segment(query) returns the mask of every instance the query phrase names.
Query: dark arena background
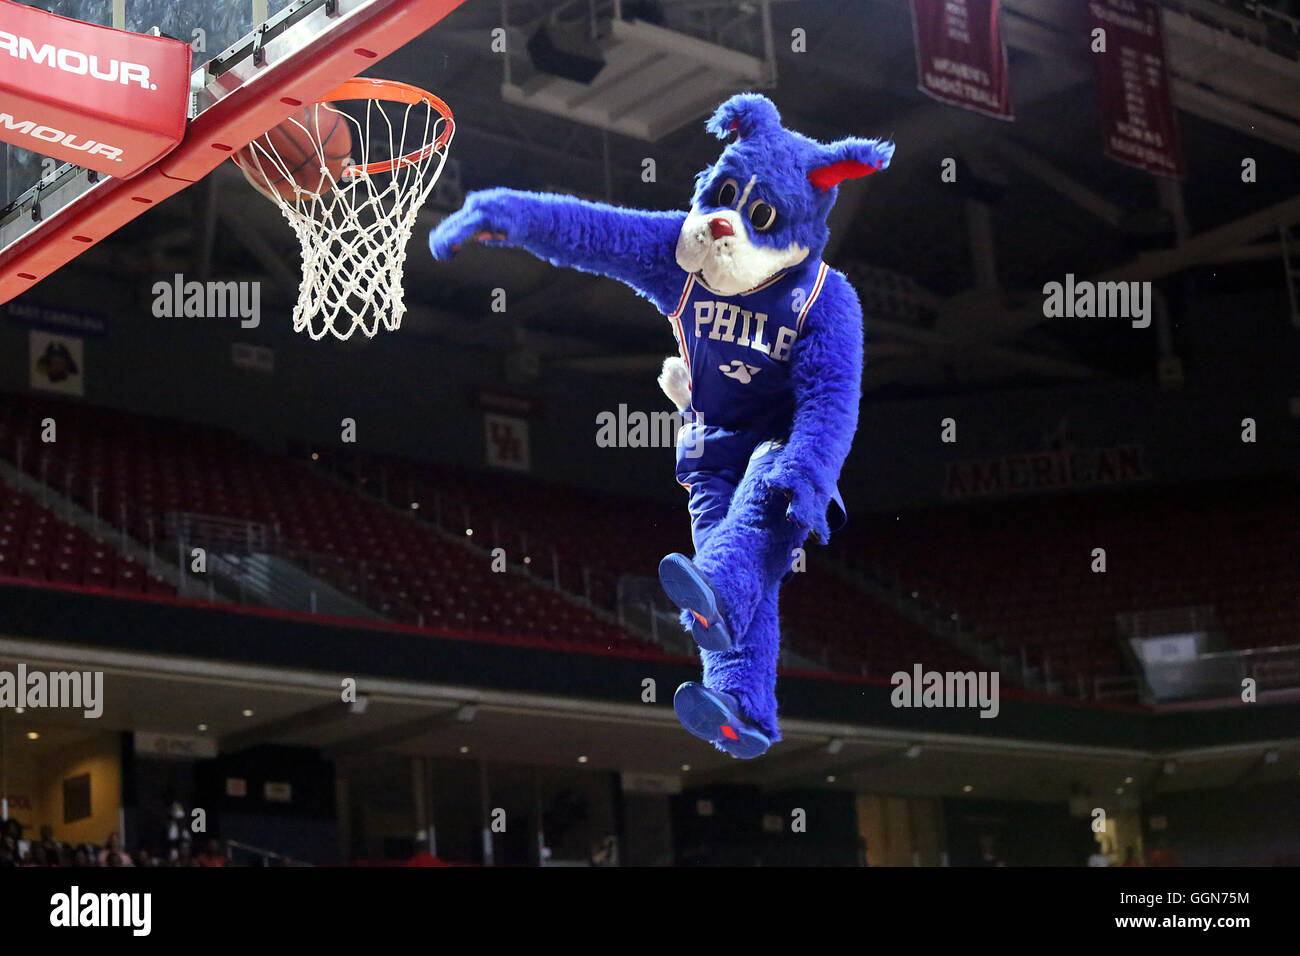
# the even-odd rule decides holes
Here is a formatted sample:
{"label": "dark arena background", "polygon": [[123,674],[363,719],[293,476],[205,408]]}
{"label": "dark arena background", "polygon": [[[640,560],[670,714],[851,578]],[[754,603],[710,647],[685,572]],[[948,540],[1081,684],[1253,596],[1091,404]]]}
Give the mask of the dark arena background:
{"label": "dark arena background", "polygon": [[[1161,888],[1142,867],[1224,868],[1190,886],[1218,894],[1181,907],[1180,918],[1246,919],[1244,870],[1300,864],[1300,3],[1283,0],[593,0],[467,0],[355,64],[328,33],[316,41],[340,70],[311,96],[360,71],[432,90],[455,112],[455,139],[406,249],[401,329],[315,341],[292,328],[303,263],[286,218],[225,158],[292,112],[291,103],[215,153],[185,152],[208,119],[198,87],[174,168],[140,173],[137,206],[109,215],[118,182],[19,148],[9,121],[14,92],[0,76],[0,250],[0,867],[22,867],[42,887],[119,886],[90,867],[368,868],[442,865],[440,887],[506,868],[869,867],[848,886],[873,887],[871,868],[951,868],[913,885],[945,897],[983,890],[963,868],[1130,868],[1096,883],[1090,914],[1119,938],[1118,919],[1166,912],[1119,902],[1121,885]],[[677,415],[655,382],[673,333],[655,307],[611,279],[557,268],[516,249],[467,248],[447,263],[429,255],[427,235],[474,190],[505,185],[647,209],[686,210],[694,177],[721,149],[703,123],[722,100],[751,89],[776,102],[785,125],[815,138],[891,137],[898,149],[888,170],[841,185],[823,258],[859,291],[867,339],[859,427],[840,481],[850,519],[825,548],[810,542],[781,593],[780,741],[759,759],[738,761],[682,729],[671,704],[679,683],[700,679],[699,654],[655,576],[662,556],[692,549],[686,494],[672,477]],[[260,0],[178,3],[0,2],[0,55],[18,10],[34,9],[190,42],[195,70],[269,19],[319,5]],[[247,60],[274,69],[289,57],[269,38]],[[370,1],[342,0],[338,22]],[[156,886],[137,871],[121,888]]]}

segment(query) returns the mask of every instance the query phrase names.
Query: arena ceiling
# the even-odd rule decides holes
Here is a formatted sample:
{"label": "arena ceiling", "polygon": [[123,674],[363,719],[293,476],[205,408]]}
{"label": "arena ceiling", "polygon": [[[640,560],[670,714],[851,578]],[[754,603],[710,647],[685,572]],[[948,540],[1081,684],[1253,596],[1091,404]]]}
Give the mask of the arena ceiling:
{"label": "arena ceiling", "polygon": [[[867,306],[869,394],[919,394],[1042,383],[1154,377],[1159,355],[1179,350],[1178,301],[1207,291],[1276,287],[1284,302],[1279,228],[1300,222],[1300,43],[1264,45],[1261,22],[1211,0],[1170,0],[1165,5],[1167,42],[1189,176],[1172,185],[1103,157],[1090,69],[1066,5],[1053,0],[1006,0],[1001,4],[1017,121],[1008,124],[932,102],[917,91],[908,0],[855,0],[850,18],[843,0],[772,0],[777,77],[770,91],[789,125],[817,137],[893,135],[900,147],[888,174],[843,186],[826,258],[841,269],[857,263],[878,271],[858,282]],[[523,45],[546,16],[572,3],[475,0],[371,72],[432,87],[452,105],[459,122],[446,184],[422,216],[407,264],[408,314],[401,334],[484,346],[523,357],[512,368],[553,367],[594,374],[652,373],[673,344],[663,321],[648,304],[612,281],[555,269],[513,251],[470,249],[449,264],[423,254],[424,235],[466,190],[496,185],[557,190],[654,209],[684,207],[694,172],[713,161],[718,143],[702,131],[703,115],[651,143],[502,101],[503,56],[491,49],[490,32],[508,14],[516,83],[531,69]],[[298,248],[277,210],[251,191],[228,163],[199,185],[185,191],[82,256],[66,273],[148,277],[179,271],[221,278],[263,278],[265,303],[289,307],[297,288]],[[1068,274],[1164,280],[1173,318],[1164,332],[1141,335],[1041,317],[1041,284]],[[762,8],[753,0],[660,0],[665,25],[756,55],[763,53]],[[896,315],[880,307],[873,287],[893,277],[908,285],[911,307]],[[988,214],[993,244],[972,243],[972,216]],[[510,310],[505,317],[489,314],[488,299],[495,288],[506,288]],[[948,156],[959,160],[959,183],[940,182],[940,162]],[[1242,186],[1241,158],[1258,161],[1259,182]],[[787,51],[794,28],[807,31],[807,53]],[[657,182],[642,182],[643,159],[656,159]],[[980,258],[995,268],[995,284],[978,281]]]}

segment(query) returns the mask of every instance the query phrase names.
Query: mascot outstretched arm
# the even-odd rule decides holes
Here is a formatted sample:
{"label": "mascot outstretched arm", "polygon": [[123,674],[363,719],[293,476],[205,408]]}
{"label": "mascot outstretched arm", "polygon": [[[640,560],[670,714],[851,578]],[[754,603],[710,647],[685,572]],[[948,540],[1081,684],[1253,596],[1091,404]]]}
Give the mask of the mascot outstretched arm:
{"label": "mascot outstretched arm", "polygon": [[562,196],[505,189],[489,189],[468,194],[464,206],[431,233],[430,246],[435,258],[446,259],[465,241],[522,248],[553,264],[615,278],[631,286],[663,311],[675,285],[680,289],[680,270],[672,254],[686,214],[678,212],[653,212],[629,209]]}
{"label": "mascot outstretched arm", "polygon": [[676,477],[689,494],[694,557],[671,553],[659,564],[660,581],[700,648],[704,679],[683,684],[674,695],[674,709],[687,730],[737,758],[758,757],[780,738],[775,691],[780,638],[777,596],[797,551],[811,534],[824,544],[845,516],[836,483],[856,430],[863,363],[862,315],[857,296],[844,277],[820,260],[828,237],[826,220],[842,180],[868,175],[890,164],[893,143],[851,138],[824,145],[783,127],[775,105],[759,94],[739,94],[721,104],[706,127],[728,143],[715,165],[698,174],[690,213],[631,210],[562,196],[497,189],[474,193],[429,236],[433,256],[444,260],[466,241],[523,248],[553,264],[617,278],[650,300],[670,321],[680,352],[666,361],[659,382],[686,420],[678,439]]}

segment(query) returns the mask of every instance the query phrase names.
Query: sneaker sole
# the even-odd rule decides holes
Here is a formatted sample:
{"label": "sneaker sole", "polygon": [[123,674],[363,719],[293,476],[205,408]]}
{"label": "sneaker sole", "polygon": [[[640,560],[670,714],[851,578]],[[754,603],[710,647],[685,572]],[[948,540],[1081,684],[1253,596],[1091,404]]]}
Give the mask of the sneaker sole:
{"label": "sneaker sole", "polygon": [[713,590],[704,577],[684,555],[672,554],[664,558],[659,565],[659,574],[661,585],[670,600],[680,608],[691,613],[694,618],[691,631],[696,643],[703,649],[713,651],[726,651],[732,649],[732,642],[722,619]]}
{"label": "sneaker sole", "polygon": [[679,687],[674,696],[673,705],[679,720],[690,733],[718,746],[733,756],[742,759],[751,759],[762,755],[770,746],[770,740],[762,733],[746,726],[740,715],[736,714],[723,698],[698,683],[688,682]]}

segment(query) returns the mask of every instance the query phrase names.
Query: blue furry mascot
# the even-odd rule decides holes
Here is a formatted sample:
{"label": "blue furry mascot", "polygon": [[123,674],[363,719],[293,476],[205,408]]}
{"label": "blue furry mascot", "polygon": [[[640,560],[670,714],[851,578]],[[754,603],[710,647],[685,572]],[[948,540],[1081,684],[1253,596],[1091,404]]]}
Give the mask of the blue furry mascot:
{"label": "blue furry mascot", "polygon": [[824,543],[845,518],[836,483],[856,430],[863,363],[862,315],[857,296],[843,276],[820,260],[829,233],[826,220],[842,180],[869,175],[890,163],[893,143],[852,138],[825,145],[783,127],[775,104],[759,94],[740,94],[723,103],[706,125],[720,140],[735,135],[714,165],[698,174],[690,212],[654,212],[621,208],[568,197],[499,189],[476,192],[429,236],[432,255],[445,260],[465,241],[520,247],[554,264],[617,278],[647,298],[670,320],[681,354],[666,361],[659,382],[685,418],[678,440],[676,478],[688,491],[695,557],[671,553],[659,564],[660,581],[701,649],[704,681],[684,683],[674,695],[674,709],[687,730],[737,758],[757,758],[779,737],[775,688],[779,646],[778,589],[810,532]]}

